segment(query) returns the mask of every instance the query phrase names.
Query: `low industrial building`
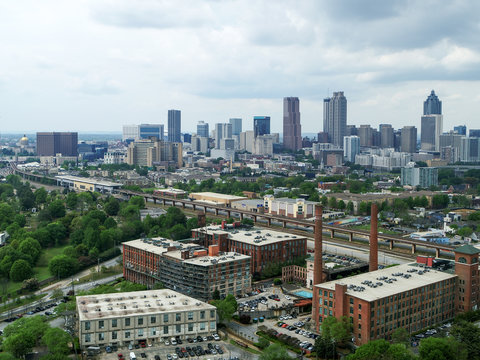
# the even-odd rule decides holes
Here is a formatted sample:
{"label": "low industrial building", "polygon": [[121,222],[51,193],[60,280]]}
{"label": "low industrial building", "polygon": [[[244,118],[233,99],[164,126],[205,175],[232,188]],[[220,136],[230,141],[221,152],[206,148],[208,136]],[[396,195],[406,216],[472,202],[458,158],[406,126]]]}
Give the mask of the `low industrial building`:
{"label": "low industrial building", "polygon": [[230,229],[225,226],[211,226],[199,228],[192,230],[192,237],[205,247],[218,244],[220,251],[240,253],[251,257],[251,273],[261,272],[263,268],[269,264],[289,261],[299,257],[305,257],[307,254],[307,241],[306,237],[278,232],[271,230],[253,228],[248,230],[234,228]]}
{"label": "low industrial building", "polygon": [[185,198],[187,194],[187,192],[183,190],[172,188],[164,188],[162,189],[155,189],[153,192],[154,195],[166,196],[174,198]]}
{"label": "low industrial building", "polygon": [[130,281],[143,284],[153,288],[159,281],[166,287],[205,301],[211,299],[215,289],[219,291],[220,296],[231,294],[242,296],[251,289],[251,269],[250,256],[232,252],[220,252],[218,246],[212,245],[207,249],[197,244],[186,244],[164,239],[139,239],[123,243],[123,267],[124,278]]}
{"label": "low industrial building", "polygon": [[312,201],[308,201],[302,198],[297,198],[293,199],[284,197],[282,198],[276,198],[272,195],[264,195],[264,212],[274,215],[280,215],[292,218],[300,219],[309,218],[313,216],[314,212],[314,208],[317,203]]}
{"label": "low industrial building", "polygon": [[55,176],[55,178],[58,186],[64,187],[70,190],[81,192],[86,191],[105,193],[112,193],[122,187],[122,184],[104,180],[99,180],[81,177],[63,175]]}
{"label": "low industrial building", "polygon": [[217,205],[222,205],[227,207],[231,207],[232,202],[243,200],[247,200],[247,197],[236,196],[210,192],[200,192],[198,193],[190,193],[189,197],[190,199],[207,203]]}
{"label": "low industrial building", "polygon": [[145,342],[149,344],[154,344],[177,336],[183,339],[187,337],[205,336],[216,332],[216,307],[193,298],[168,289],[157,290],[82,296],[77,296],[76,302],[79,324],[79,336],[80,346],[83,350],[91,346],[106,346],[110,345],[123,346]]}
{"label": "low industrial building", "polygon": [[263,213],[264,211],[264,201],[260,199],[245,199],[247,200],[243,200],[232,202],[230,206],[234,209],[236,209],[248,211],[259,213]]}

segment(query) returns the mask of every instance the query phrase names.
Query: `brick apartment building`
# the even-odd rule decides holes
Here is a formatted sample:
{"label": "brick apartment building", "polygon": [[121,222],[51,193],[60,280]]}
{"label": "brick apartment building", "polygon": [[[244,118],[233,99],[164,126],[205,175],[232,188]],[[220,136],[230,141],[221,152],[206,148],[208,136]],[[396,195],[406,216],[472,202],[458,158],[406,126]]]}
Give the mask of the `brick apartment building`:
{"label": "brick apartment building", "polygon": [[431,268],[427,265],[415,263],[405,264],[385,269],[373,271],[348,278],[318,284],[313,287],[319,301],[312,306],[317,306],[318,318],[314,319],[318,328],[326,317],[331,316],[339,317],[346,316],[351,318],[355,343],[360,345],[376,339],[390,338],[395,329],[402,327],[411,333],[453,318],[458,313],[479,308],[479,283],[478,256],[480,250],[469,245],[465,245],[455,250],[455,262],[440,259]]}
{"label": "brick apartment building", "polygon": [[278,232],[270,230],[260,229],[243,230],[223,228],[220,226],[209,226],[192,230],[192,237],[205,247],[218,244],[220,251],[228,251],[250,256],[251,258],[251,264],[250,268],[252,273],[261,272],[264,266],[270,263],[281,262],[285,262],[299,257],[303,257],[307,255],[307,242],[306,237]]}
{"label": "brick apartment building", "polygon": [[205,301],[211,299],[213,292],[217,289],[222,297],[231,294],[242,297],[251,287],[250,256],[232,252],[220,252],[218,246],[213,245],[209,246],[208,250],[196,244],[183,244],[174,241],[162,239],[139,239],[123,243],[123,270],[125,279],[134,282],[143,284],[153,288],[156,282],[160,282],[166,287]]}

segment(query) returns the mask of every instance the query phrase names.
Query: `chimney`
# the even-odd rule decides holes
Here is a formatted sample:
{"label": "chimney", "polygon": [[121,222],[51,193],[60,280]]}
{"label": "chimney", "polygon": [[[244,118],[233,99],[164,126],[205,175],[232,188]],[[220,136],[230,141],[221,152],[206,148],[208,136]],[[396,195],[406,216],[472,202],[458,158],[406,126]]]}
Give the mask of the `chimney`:
{"label": "chimney", "polygon": [[219,255],[219,246],[217,245],[210,245],[208,248],[208,255],[214,257]]}
{"label": "chimney", "polygon": [[323,269],[322,258],[322,207],[317,205],[315,208],[315,222],[314,245],[314,275],[313,284],[316,285],[322,282]]}
{"label": "chimney", "polygon": [[373,271],[378,270],[378,211],[376,203],[372,203],[371,207],[370,238],[370,243],[369,266],[369,271]]}

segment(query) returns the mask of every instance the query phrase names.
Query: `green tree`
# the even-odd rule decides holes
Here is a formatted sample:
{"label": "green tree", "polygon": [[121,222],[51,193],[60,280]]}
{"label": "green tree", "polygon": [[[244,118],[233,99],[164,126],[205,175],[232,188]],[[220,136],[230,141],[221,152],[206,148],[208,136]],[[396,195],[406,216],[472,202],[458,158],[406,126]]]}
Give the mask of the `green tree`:
{"label": "green tree", "polygon": [[336,343],[341,344],[346,344],[351,339],[351,335],[352,327],[350,319],[346,316],[342,316],[340,320],[332,316],[330,316],[323,320],[321,327],[322,331],[322,336],[326,339],[333,339]]}
{"label": "green tree", "polygon": [[367,215],[368,211],[368,204],[366,202],[362,201],[358,206],[358,213],[362,215]]}
{"label": "green tree", "polygon": [[349,213],[353,213],[354,211],[354,205],[352,201],[350,201],[347,203],[347,207],[346,208]]}
{"label": "green tree", "polygon": [[48,347],[49,355],[53,355],[61,359],[65,359],[70,352],[69,343],[72,340],[69,334],[59,328],[48,328],[42,338],[42,342]]}
{"label": "green tree", "polygon": [[463,237],[467,237],[471,235],[473,232],[472,228],[466,226],[457,230],[457,234]]}
{"label": "green tree", "polygon": [[104,209],[107,214],[111,216],[116,216],[118,213],[120,209],[120,205],[118,200],[113,197],[110,197],[107,203],[105,204]]}
{"label": "green tree", "polygon": [[34,192],[36,204],[43,204],[46,202],[48,193],[47,192],[44,187],[40,187],[42,188],[39,188]]}
{"label": "green tree", "polygon": [[267,348],[270,344],[270,342],[266,339],[262,337],[259,337],[259,339],[257,343],[255,343],[255,346],[263,350],[263,349]]}
{"label": "green tree", "polygon": [[50,272],[53,276],[57,276],[60,278],[64,278],[72,275],[76,272],[77,268],[77,263],[76,259],[69,257],[65,255],[58,255],[53,257],[48,266]]}
{"label": "green tree", "polygon": [[337,208],[337,202],[335,197],[330,197],[328,200],[328,206],[333,209]]}
{"label": "green tree", "polygon": [[10,270],[10,279],[14,281],[18,282],[31,278],[33,274],[33,271],[31,265],[26,261],[22,259],[19,259],[14,262]]}
{"label": "green tree", "polygon": [[340,200],[337,205],[338,209],[343,211],[344,209],[345,211],[346,206],[345,202],[342,200]]}
{"label": "green tree", "polygon": [[285,347],[284,347],[279,344],[272,344],[263,350],[263,351],[259,357],[259,360],[293,360],[293,358],[289,356],[287,351]]}
{"label": "green tree", "polygon": [[326,207],[328,204],[328,198],[326,196],[322,196],[320,201],[321,201],[322,206]]}
{"label": "green tree", "polygon": [[219,317],[220,322],[227,321],[227,322],[231,320],[233,315],[237,309],[237,302],[235,298],[232,294],[230,294],[223,300],[215,300],[211,303],[217,307],[217,313]]}
{"label": "green tree", "polygon": [[404,328],[398,328],[393,332],[392,337],[392,342],[396,344],[403,344],[407,345],[409,342],[409,335],[408,331]]}
{"label": "green tree", "polygon": [[39,342],[39,341],[49,327],[40,316],[27,317],[29,318],[24,317],[17,320],[4,329],[4,336],[3,349],[12,354],[17,358],[22,358],[34,348]]}
{"label": "green tree", "polygon": [[48,211],[51,217],[54,218],[59,218],[64,217],[66,213],[64,203],[59,199],[52,201],[48,207]]}
{"label": "green tree", "polygon": [[20,242],[18,246],[18,251],[22,252],[21,253],[29,255],[32,258],[34,265],[38,259],[40,255],[41,250],[41,246],[39,242],[35,239],[28,237]]}
{"label": "green tree", "polygon": [[76,209],[78,202],[77,194],[74,192],[69,192],[66,197],[66,204],[68,208],[72,210]]}
{"label": "green tree", "polygon": [[383,339],[379,340],[375,340],[361,346],[355,351],[355,353],[348,356],[346,360],[411,360],[415,359],[414,355],[408,351],[404,344],[394,344],[392,345]]}
{"label": "green tree", "polygon": [[447,207],[450,201],[448,195],[443,194],[441,195],[434,195],[432,199],[432,207],[435,209],[442,209]]}
{"label": "green tree", "polygon": [[332,358],[336,358],[337,351],[336,348],[336,344],[334,340],[330,338],[326,338],[323,336],[319,336],[315,341],[314,345],[317,356],[327,359]]}
{"label": "green tree", "polygon": [[467,358],[476,360],[480,359],[480,328],[476,325],[470,322],[462,321],[453,326],[450,333],[452,337],[456,339],[467,352]]}
{"label": "green tree", "polygon": [[220,293],[218,289],[215,289],[213,293],[212,294],[212,299],[215,300],[220,300]]}
{"label": "green tree", "polygon": [[462,345],[452,338],[440,338],[430,337],[432,338],[423,339],[420,343],[419,352],[420,360],[467,360],[467,349],[463,348]]}

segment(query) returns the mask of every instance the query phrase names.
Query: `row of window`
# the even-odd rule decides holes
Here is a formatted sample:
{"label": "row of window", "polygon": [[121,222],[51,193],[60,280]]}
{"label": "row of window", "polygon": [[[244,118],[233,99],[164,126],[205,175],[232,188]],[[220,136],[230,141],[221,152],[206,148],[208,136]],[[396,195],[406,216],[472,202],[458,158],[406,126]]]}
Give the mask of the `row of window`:
{"label": "row of window", "polygon": [[[163,314],[163,323],[168,323],[170,320],[170,315],[175,316],[174,321],[177,322],[182,322],[182,313],[176,313],[174,314]],[[115,328],[119,326],[119,319],[111,319],[110,324],[111,328]],[[144,320],[147,319],[148,321],[148,317],[138,317],[136,326],[140,326],[144,325]],[[132,318],[123,318],[124,324],[125,327],[132,326]],[[84,321],[84,330],[87,331],[91,329],[92,321]],[[187,321],[191,321],[194,320],[194,312],[192,311],[187,313]],[[106,320],[98,320],[98,328],[101,329],[105,328],[105,324]],[[157,323],[157,316],[149,316],[150,324],[154,324]],[[199,311],[200,319],[206,319],[206,311]],[[215,310],[210,310],[210,318],[215,318]]]}

